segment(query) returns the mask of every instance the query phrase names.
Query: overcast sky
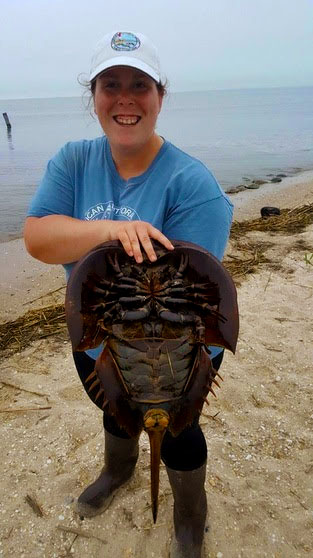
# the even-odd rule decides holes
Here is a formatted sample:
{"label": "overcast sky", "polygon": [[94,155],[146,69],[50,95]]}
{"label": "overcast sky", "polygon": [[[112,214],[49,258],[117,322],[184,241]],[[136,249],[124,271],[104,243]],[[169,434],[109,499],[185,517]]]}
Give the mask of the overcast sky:
{"label": "overcast sky", "polygon": [[155,2],[146,0],[0,0],[0,98],[46,97],[80,95],[82,90],[77,83],[77,76],[82,72],[88,74],[92,48],[102,35],[112,30],[139,31],[149,36],[158,47],[163,71],[169,80],[171,91],[313,85],[313,0],[159,0]]}

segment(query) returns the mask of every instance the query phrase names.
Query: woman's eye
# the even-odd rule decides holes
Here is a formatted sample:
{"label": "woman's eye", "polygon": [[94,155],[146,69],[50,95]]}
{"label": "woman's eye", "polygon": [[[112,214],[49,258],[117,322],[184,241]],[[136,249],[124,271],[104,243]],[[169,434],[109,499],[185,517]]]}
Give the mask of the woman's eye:
{"label": "woman's eye", "polygon": [[143,81],[139,81],[135,83],[135,89],[145,89],[147,88],[147,84]]}
{"label": "woman's eye", "polygon": [[117,83],[113,81],[109,81],[111,82],[106,82],[104,85],[105,88],[109,89],[113,89],[117,87]]}
{"label": "woman's eye", "polygon": [[118,83],[115,81],[111,80],[109,81],[102,81],[101,84],[101,89],[104,90],[114,90],[118,87]]}

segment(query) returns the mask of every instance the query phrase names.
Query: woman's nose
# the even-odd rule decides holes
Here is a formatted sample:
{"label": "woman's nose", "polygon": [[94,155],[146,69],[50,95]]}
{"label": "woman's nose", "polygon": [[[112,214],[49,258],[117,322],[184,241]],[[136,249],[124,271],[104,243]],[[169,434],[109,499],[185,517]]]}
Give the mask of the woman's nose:
{"label": "woman's nose", "polygon": [[119,93],[117,101],[118,103],[123,105],[125,104],[129,105],[130,104],[134,104],[134,100],[133,96],[129,90],[127,89],[122,89]]}

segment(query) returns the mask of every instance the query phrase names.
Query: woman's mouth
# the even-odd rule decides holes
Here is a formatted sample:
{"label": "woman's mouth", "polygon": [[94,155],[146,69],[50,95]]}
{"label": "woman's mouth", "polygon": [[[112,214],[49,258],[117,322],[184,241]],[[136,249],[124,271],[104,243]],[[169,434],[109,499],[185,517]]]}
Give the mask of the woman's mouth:
{"label": "woman's mouth", "polygon": [[113,116],[114,121],[121,125],[127,125],[127,126],[131,125],[136,125],[141,119],[141,117],[139,116],[131,115],[115,115],[117,116]]}

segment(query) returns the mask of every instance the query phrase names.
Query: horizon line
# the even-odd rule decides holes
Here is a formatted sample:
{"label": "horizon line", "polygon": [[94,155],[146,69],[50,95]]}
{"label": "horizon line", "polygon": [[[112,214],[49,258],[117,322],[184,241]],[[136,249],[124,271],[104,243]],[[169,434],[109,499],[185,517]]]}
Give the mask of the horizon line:
{"label": "horizon line", "polygon": [[[268,89],[297,89],[312,88],[313,84],[309,85],[299,85],[267,86],[257,87],[253,86],[249,87],[238,87],[224,88],[202,89],[193,89],[173,90],[169,90],[168,95],[179,93],[202,93],[207,92],[230,91],[259,90]],[[67,98],[83,98],[84,92],[79,95],[72,95],[74,94],[67,95],[63,94],[63,95],[46,96],[46,95],[39,96],[13,97],[0,97],[0,101],[24,100],[37,99],[44,99]]]}

